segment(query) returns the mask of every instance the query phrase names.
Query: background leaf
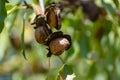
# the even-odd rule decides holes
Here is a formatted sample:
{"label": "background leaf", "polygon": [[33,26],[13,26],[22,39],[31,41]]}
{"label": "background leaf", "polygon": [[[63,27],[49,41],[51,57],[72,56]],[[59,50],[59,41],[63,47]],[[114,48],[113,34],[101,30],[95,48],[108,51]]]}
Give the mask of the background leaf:
{"label": "background leaf", "polygon": [[117,0],[113,0],[113,1],[117,8],[118,6],[119,8],[119,1]]}
{"label": "background leaf", "polygon": [[0,0],[0,33],[1,33],[4,26],[4,21],[7,15],[6,9],[5,6],[5,0]]}
{"label": "background leaf", "polygon": [[81,53],[80,54],[84,57],[86,57],[90,50],[90,43],[89,45],[90,38],[83,32],[81,32],[80,39],[79,38],[80,51]]}

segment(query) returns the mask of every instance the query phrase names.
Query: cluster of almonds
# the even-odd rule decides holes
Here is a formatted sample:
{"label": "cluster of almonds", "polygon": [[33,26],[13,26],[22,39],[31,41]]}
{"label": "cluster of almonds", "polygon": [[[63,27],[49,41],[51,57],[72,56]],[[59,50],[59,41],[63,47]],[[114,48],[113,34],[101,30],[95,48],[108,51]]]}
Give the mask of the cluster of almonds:
{"label": "cluster of almonds", "polygon": [[38,13],[32,24],[35,24],[36,27],[34,27],[35,29],[35,38],[38,43],[46,45],[49,48],[47,48],[49,51],[47,55],[47,57],[49,57],[53,54],[58,56],[58,55],[62,54],[65,50],[69,49],[71,45],[71,37],[68,35],[62,33],[64,32],[60,31],[54,32],[53,33],[52,28],[54,28],[58,30],[61,28],[61,20],[60,13],[61,11],[59,7],[54,3],[51,4],[46,8],[44,13],[41,13],[40,11],[39,15]]}

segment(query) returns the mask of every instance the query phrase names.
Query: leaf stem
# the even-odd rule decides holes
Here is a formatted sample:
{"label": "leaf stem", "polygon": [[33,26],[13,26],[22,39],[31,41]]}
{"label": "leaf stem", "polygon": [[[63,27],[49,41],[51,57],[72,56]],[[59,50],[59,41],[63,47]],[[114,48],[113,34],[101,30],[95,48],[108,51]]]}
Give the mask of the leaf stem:
{"label": "leaf stem", "polygon": [[50,62],[50,57],[48,57],[48,69],[50,72],[50,65],[51,67]]}
{"label": "leaf stem", "polygon": [[[50,74],[50,67],[51,69],[50,61],[50,57],[48,57],[48,70]],[[50,75],[48,75],[48,79],[46,80],[50,80]]]}

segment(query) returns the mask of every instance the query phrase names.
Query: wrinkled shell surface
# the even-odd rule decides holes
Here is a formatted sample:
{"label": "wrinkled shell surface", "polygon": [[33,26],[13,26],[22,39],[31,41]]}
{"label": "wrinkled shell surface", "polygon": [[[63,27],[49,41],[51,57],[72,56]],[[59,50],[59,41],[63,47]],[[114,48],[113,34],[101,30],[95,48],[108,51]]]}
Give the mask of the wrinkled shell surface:
{"label": "wrinkled shell surface", "polygon": [[45,40],[48,36],[49,35],[45,32],[44,27],[37,27],[35,30],[35,38],[38,43],[42,44],[46,41]]}
{"label": "wrinkled shell surface", "polygon": [[69,47],[70,43],[66,38],[58,38],[53,40],[52,40],[49,45],[50,49],[52,54],[56,55],[60,55],[61,54]]}
{"label": "wrinkled shell surface", "polygon": [[46,8],[45,13],[47,20],[48,25],[52,28],[56,28],[58,31],[61,27],[61,19],[60,14],[61,10],[59,9],[57,5],[53,4],[52,4]]}

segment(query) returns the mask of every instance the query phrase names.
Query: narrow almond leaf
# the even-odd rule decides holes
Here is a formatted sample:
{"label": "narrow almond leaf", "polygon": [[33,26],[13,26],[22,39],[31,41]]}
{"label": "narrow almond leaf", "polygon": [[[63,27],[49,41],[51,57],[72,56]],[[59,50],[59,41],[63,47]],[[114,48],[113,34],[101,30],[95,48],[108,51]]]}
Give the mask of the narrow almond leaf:
{"label": "narrow almond leaf", "polygon": [[0,0],[0,33],[1,33],[4,27],[4,21],[7,15],[7,14],[5,6],[5,0]]}
{"label": "narrow almond leaf", "polygon": [[24,38],[25,26],[25,16],[24,14],[23,21],[23,27],[21,36],[22,46],[22,53],[25,59],[27,60],[26,56],[25,55],[25,45]]}

